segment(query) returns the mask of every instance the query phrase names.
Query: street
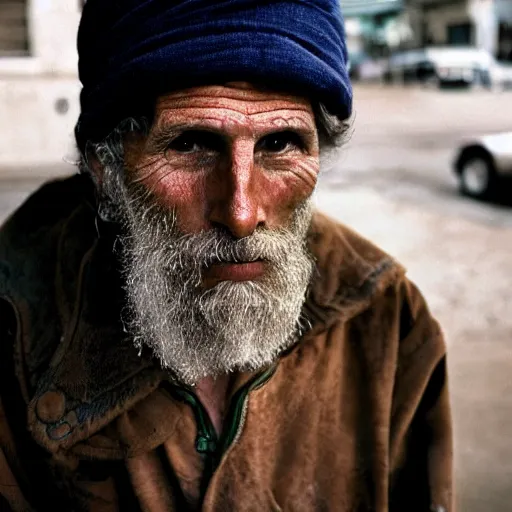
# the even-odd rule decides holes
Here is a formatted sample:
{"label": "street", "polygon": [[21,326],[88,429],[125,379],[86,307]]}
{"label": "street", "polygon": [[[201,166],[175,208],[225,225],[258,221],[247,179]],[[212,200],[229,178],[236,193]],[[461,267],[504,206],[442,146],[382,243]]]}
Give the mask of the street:
{"label": "street", "polygon": [[317,196],[317,205],[379,244],[408,268],[410,277],[419,285],[446,334],[455,429],[456,473],[458,510],[465,512],[509,512],[512,504],[512,444],[510,440],[512,415],[512,189],[502,205],[482,203],[459,196],[451,165],[457,141],[466,136],[512,130],[512,93],[495,94],[483,91],[442,91],[415,89],[368,87],[356,90],[354,133],[330,171],[325,174]]}
{"label": "street", "polygon": [[[512,130],[512,93],[493,93],[485,91],[439,91],[430,89],[371,86],[358,86],[355,92],[355,121],[352,135],[323,173],[315,198],[317,207],[352,227],[385,249],[409,269],[409,276],[419,285],[446,334],[455,425],[457,494],[458,510],[465,512],[509,512],[512,504],[512,443],[509,438],[512,426],[512,196],[499,204],[487,204],[460,197],[450,165],[457,142],[462,136]],[[48,176],[69,172],[70,168],[56,162],[55,168],[0,171],[0,221],[33,189]]]}

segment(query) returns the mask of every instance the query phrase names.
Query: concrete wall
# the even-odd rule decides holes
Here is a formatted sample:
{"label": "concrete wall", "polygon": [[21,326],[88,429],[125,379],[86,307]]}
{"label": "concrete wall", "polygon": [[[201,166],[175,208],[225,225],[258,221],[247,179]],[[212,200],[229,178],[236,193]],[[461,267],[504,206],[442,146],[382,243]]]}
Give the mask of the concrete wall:
{"label": "concrete wall", "polygon": [[496,54],[498,42],[498,20],[495,0],[470,0],[469,5],[469,10],[472,17],[475,28],[475,42],[476,46],[489,52],[494,55]]}
{"label": "concrete wall", "polygon": [[434,9],[426,9],[424,20],[427,26],[427,35],[431,39],[434,44],[445,44],[447,41],[447,28],[449,25],[462,24],[471,21],[467,4],[464,2],[438,6]]}
{"label": "concrete wall", "polygon": [[409,0],[407,7],[407,14],[414,29],[414,45],[421,46],[423,34],[422,28],[425,23],[426,31],[425,36],[429,36],[434,44],[446,44],[447,38],[448,26],[470,22],[474,28],[474,44],[479,48],[484,49],[496,56],[498,49],[499,20],[512,23],[512,0],[466,0],[458,2],[434,3],[427,0]]}
{"label": "concrete wall", "polygon": [[77,78],[76,33],[80,17],[80,2],[76,0],[27,0],[27,10],[31,56],[22,58],[0,58],[0,168],[21,166],[48,165],[61,162],[66,155],[70,154],[73,146],[72,132],[79,112],[78,97],[80,88]]}

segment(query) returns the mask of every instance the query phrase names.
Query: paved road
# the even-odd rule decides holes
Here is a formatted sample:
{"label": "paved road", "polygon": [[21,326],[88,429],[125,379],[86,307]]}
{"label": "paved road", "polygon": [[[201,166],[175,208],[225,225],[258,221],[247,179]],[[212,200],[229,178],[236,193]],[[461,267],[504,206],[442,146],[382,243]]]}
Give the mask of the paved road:
{"label": "paved road", "polygon": [[[509,512],[512,508],[512,444],[509,439],[512,423],[512,206],[480,203],[459,197],[450,168],[452,151],[458,139],[469,134],[512,130],[512,94],[497,95],[485,92],[439,92],[431,90],[368,87],[356,89],[356,118],[353,137],[331,161],[331,170],[324,172],[316,197],[318,206],[376,242],[401,261],[409,270],[409,275],[421,288],[447,335],[456,438],[456,461],[459,510],[465,512]],[[30,173],[17,171],[0,173],[0,219],[16,206],[24,196],[54,170],[40,169]],[[67,171],[63,166],[57,166],[58,173]]]}
{"label": "paved road", "polygon": [[496,94],[485,91],[440,91],[420,89],[386,88],[376,86],[355,90],[355,120],[351,136],[342,149],[340,157],[334,160],[324,176],[324,180],[330,187],[337,186],[341,188],[365,186],[388,198],[424,206],[440,213],[498,226],[512,226],[512,218],[509,208],[512,204],[512,190],[505,207],[479,204],[461,197],[457,194],[457,181],[451,170],[451,164],[459,141],[478,134],[512,131],[512,92]]}
{"label": "paved road", "polygon": [[325,175],[317,197],[317,205],[378,243],[405,264],[412,279],[419,285],[446,334],[449,350],[449,363],[455,426],[458,509],[464,512],[509,512],[512,508],[512,445],[510,438],[512,423],[512,195],[500,205],[480,203],[458,196],[456,181],[450,170],[454,147],[461,138],[479,133],[512,131],[512,93],[494,94],[483,92],[469,92],[367,88],[356,90],[356,119],[353,135]]}

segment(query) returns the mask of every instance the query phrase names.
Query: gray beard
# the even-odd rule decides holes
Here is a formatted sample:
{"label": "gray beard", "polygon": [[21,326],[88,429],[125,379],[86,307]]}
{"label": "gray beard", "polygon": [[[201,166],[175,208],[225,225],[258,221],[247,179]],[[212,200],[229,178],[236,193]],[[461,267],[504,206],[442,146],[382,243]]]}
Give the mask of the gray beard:
{"label": "gray beard", "polygon": [[[215,377],[235,371],[252,371],[269,365],[285,350],[295,343],[302,330],[301,312],[314,265],[306,245],[306,237],[312,214],[311,202],[307,201],[295,211],[291,224],[286,230],[257,229],[250,237],[235,239],[226,231],[215,229],[197,234],[183,234],[178,231],[174,213],[161,207],[140,185],[123,187],[122,193],[118,190],[115,198],[111,198],[123,225],[122,262],[128,304],[124,314],[125,326],[133,336],[137,347],[149,346],[160,363],[180,381],[192,386],[205,376]],[[241,282],[223,281],[209,289],[202,288],[202,271],[211,265],[220,262],[253,261],[261,258],[267,262],[266,274],[257,280]]]}

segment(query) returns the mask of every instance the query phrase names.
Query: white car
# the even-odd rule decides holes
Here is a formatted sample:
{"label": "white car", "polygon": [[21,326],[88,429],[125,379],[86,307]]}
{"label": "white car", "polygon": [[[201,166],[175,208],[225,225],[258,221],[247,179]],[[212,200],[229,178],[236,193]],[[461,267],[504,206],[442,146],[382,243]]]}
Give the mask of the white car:
{"label": "white car", "polygon": [[387,70],[385,70],[384,77],[388,82],[411,82],[418,81],[425,84],[430,84],[439,86],[451,84],[466,85],[481,85],[498,90],[512,88],[512,65],[498,62],[492,55],[484,50],[470,47],[445,46],[447,47],[429,47],[418,50],[401,52],[394,55],[389,58]]}
{"label": "white car", "polygon": [[471,48],[443,47],[445,48],[427,48],[425,53],[429,62],[431,62],[435,71],[434,80],[437,84],[459,83],[472,84],[479,79],[479,73],[487,71],[490,60],[490,56],[483,51]]}
{"label": "white car", "polygon": [[477,198],[488,198],[493,196],[496,192],[500,183],[506,178],[512,178],[512,132],[493,134],[465,140],[458,150],[454,163],[454,169],[459,179],[460,189],[463,194]]}

